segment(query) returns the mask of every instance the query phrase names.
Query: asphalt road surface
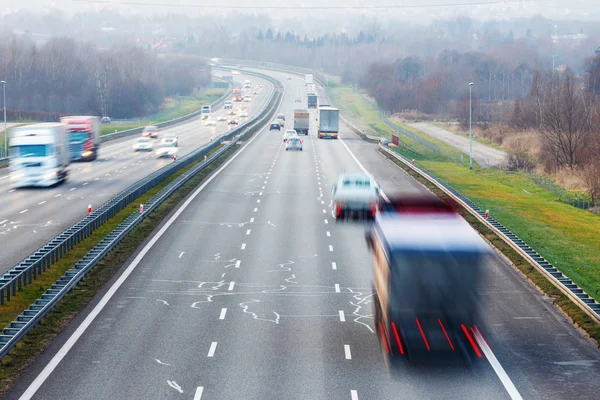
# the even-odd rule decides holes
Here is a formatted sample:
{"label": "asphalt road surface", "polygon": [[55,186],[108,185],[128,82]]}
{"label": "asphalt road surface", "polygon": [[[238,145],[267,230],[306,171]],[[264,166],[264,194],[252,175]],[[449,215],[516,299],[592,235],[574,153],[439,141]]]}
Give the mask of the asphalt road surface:
{"label": "asphalt road surface", "polygon": [[[98,161],[71,163],[70,168],[70,175],[66,183],[53,188],[42,188],[12,189],[8,167],[0,170],[0,245],[2,252],[0,274],[5,272],[54,236],[85,216],[88,205],[96,208],[118,193],[150,173],[171,162],[168,158],[157,158],[153,152],[134,152],[132,146],[139,136],[133,136],[104,143],[100,149]],[[178,136],[179,145],[178,156],[183,156],[207,143],[230,130],[226,122],[217,122],[217,126],[206,126],[198,117],[164,129],[160,133],[172,133]],[[242,83],[249,78],[253,83],[253,87],[259,83],[264,87],[251,103],[234,103],[234,108],[246,104],[250,117],[240,119],[240,124],[250,118],[264,106],[272,91],[272,84],[265,80],[246,75],[235,75],[234,79]],[[226,112],[226,110],[220,109],[213,113],[213,119]],[[228,71],[221,73],[231,75]]]}
{"label": "asphalt road surface", "polygon": [[[311,109],[312,133],[304,139],[303,152],[285,152],[280,131],[263,130],[242,148],[241,152],[194,192],[123,269],[122,274],[29,369],[6,399],[108,399],[400,399],[595,399],[600,391],[600,359],[597,350],[499,256],[491,257],[486,267],[484,337],[492,350],[472,368],[429,369],[389,373],[384,365],[372,326],[372,257],[364,242],[364,223],[337,223],[332,217],[330,187],[340,173],[367,169],[375,173],[385,193],[425,190],[376,152],[376,147],[363,141],[343,126],[340,140],[318,140],[314,135],[315,111]],[[303,90],[301,78],[269,72],[284,81],[287,90],[281,108],[290,122],[295,92]]]}
{"label": "asphalt road surface", "polygon": [[[409,123],[408,125],[417,129],[437,139],[442,141],[460,151],[468,155],[470,151],[470,143],[469,138],[461,136],[447,130],[426,122],[420,122],[416,123]],[[492,166],[497,166],[503,163],[507,157],[505,152],[475,141],[472,142],[473,150],[473,159],[482,167],[486,168]]]}

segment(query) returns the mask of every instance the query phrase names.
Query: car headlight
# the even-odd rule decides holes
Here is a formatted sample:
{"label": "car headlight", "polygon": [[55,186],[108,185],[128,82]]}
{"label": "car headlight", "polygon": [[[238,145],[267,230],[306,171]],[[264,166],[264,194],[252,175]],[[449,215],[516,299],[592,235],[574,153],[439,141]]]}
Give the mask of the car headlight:
{"label": "car headlight", "polygon": [[82,157],[88,157],[92,155],[93,153],[92,151],[88,150],[86,152],[85,150],[82,154]]}
{"label": "car headlight", "polygon": [[51,171],[53,172],[49,172],[43,175],[43,178],[47,180],[55,178],[57,176],[55,171]]}

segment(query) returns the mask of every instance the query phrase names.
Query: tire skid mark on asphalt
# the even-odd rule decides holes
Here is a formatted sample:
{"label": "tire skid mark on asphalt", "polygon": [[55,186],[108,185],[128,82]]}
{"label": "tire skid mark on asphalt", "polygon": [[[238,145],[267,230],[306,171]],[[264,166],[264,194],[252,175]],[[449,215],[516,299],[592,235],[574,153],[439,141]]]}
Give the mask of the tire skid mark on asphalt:
{"label": "tire skid mark on asphalt", "polygon": [[254,299],[250,299],[252,300],[240,303],[239,304],[239,305],[242,309],[243,313],[249,314],[252,315],[253,319],[259,320],[262,321],[274,323],[274,324],[279,325],[280,317],[280,316],[277,312],[273,311],[271,312],[275,315],[275,319],[262,318],[260,317],[255,313],[251,311],[248,311],[249,305],[249,304],[253,304],[260,303],[260,300]]}

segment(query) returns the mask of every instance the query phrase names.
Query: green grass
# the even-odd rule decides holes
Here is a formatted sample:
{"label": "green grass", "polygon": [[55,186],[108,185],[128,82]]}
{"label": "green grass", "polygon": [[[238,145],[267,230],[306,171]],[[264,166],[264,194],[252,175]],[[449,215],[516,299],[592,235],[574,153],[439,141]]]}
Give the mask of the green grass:
{"label": "green grass", "polygon": [[[0,361],[0,398],[7,393],[21,375],[71,321],[92,299],[95,295],[111,278],[171,211],[201,182],[237,150],[234,147],[197,174],[173,194],[154,211],[150,214],[113,250],[43,319],[9,354]],[[33,284],[28,286],[8,303],[0,307],[0,323],[6,325],[38,298],[41,293],[52,284],[69,269],[125,218],[136,210],[139,204],[146,201],[174,179],[193,166],[191,164],[136,200],[83,241],[36,280]]]}
{"label": "green grass", "polygon": [[[462,216],[496,248],[505,255],[518,270],[531,282],[550,298],[552,302],[571,318],[574,323],[580,327],[592,338],[598,343],[600,340],[600,326],[586,314],[574,303],[557,288],[544,276],[503,240],[490,229],[466,210],[461,208],[459,212]],[[447,195],[430,182],[398,160],[388,155],[388,153],[381,151],[381,153],[408,173],[412,177],[427,187],[435,194],[442,199],[449,200]]]}
{"label": "green grass", "polygon": [[[398,147],[394,149],[409,158],[413,158],[423,167],[452,186],[473,201],[483,209],[489,209],[492,216],[512,231],[596,299],[600,299],[600,217],[557,201],[556,196],[534,184],[525,176],[498,171],[494,169],[483,169],[475,166],[473,171],[430,153],[415,141],[404,136],[400,138],[408,147]],[[351,88],[338,86],[328,90],[331,100],[339,107],[343,114],[349,113],[353,118],[361,119],[370,126],[380,130],[380,135],[389,137],[389,127],[378,124],[376,112],[361,96],[353,92]],[[413,132],[417,133],[417,129],[409,128]],[[415,154],[412,149],[421,154]]]}
{"label": "green grass", "polygon": [[[451,124],[444,122],[432,122],[431,124],[443,129],[450,131],[454,134],[468,138],[470,134],[461,130],[457,131],[453,130]],[[485,145],[502,151],[506,151],[507,149],[491,141],[481,137],[473,135],[473,140],[480,143]]]}
{"label": "green grass", "polygon": [[121,131],[145,126],[167,121],[172,119],[181,117],[196,111],[200,110],[203,105],[211,104],[218,99],[225,93],[226,89],[219,88],[209,89],[203,92],[188,96],[180,96],[172,98],[164,104],[164,110],[146,117],[138,121],[126,124],[107,124],[101,126],[101,135],[105,135],[117,131]]}

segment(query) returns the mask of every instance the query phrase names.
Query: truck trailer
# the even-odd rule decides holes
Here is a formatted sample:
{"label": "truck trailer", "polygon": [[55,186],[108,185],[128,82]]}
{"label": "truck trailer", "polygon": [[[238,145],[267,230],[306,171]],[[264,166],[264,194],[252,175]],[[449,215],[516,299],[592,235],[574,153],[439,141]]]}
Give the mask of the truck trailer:
{"label": "truck trailer", "polygon": [[314,83],[313,75],[312,74],[309,74],[305,75],[305,83],[306,85],[310,85]]}
{"label": "truck trailer", "polygon": [[66,125],[66,131],[68,135],[71,161],[93,161],[97,159],[100,142],[100,117],[94,116],[66,116],[61,118],[60,122]]}
{"label": "truck trailer", "polygon": [[318,108],[317,118],[318,136],[320,138],[338,138],[339,128],[339,109],[329,106],[323,106]]}
{"label": "truck trailer", "polygon": [[299,134],[308,135],[309,131],[310,117],[309,111],[305,109],[295,109],[293,113],[294,120],[293,121],[293,129]]}
{"label": "truck trailer", "polygon": [[388,365],[396,365],[393,361],[401,361],[405,364],[418,361],[433,360],[437,363],[465,361],[469,364],[483,356],[478,343],[481,333],[479,288],[484,277],[484,265],[486,257],[491,251],[485,242],[455,210],[454,206],[433,197],[405,197],[393,199],[388,203],[383,203],[375,218],[373,227],[366,232],[367,245],[374,252],[373,285],[374,323],[384,359]]}
{"label": "truck trailer", "polygon": [[11,184],[15,188],[36,186],[49,187],[66,181],[68,174],[68,167],[70,163],[69,140],[65,125],[60,123],[40,123],[12,128],[10,135],[10,159],[9,163]]}
{"label": "truck trailer", "polygon": [[308,94],[307,100],[308,108],[317,108],[318,106],[318,98],[316,94]]}

